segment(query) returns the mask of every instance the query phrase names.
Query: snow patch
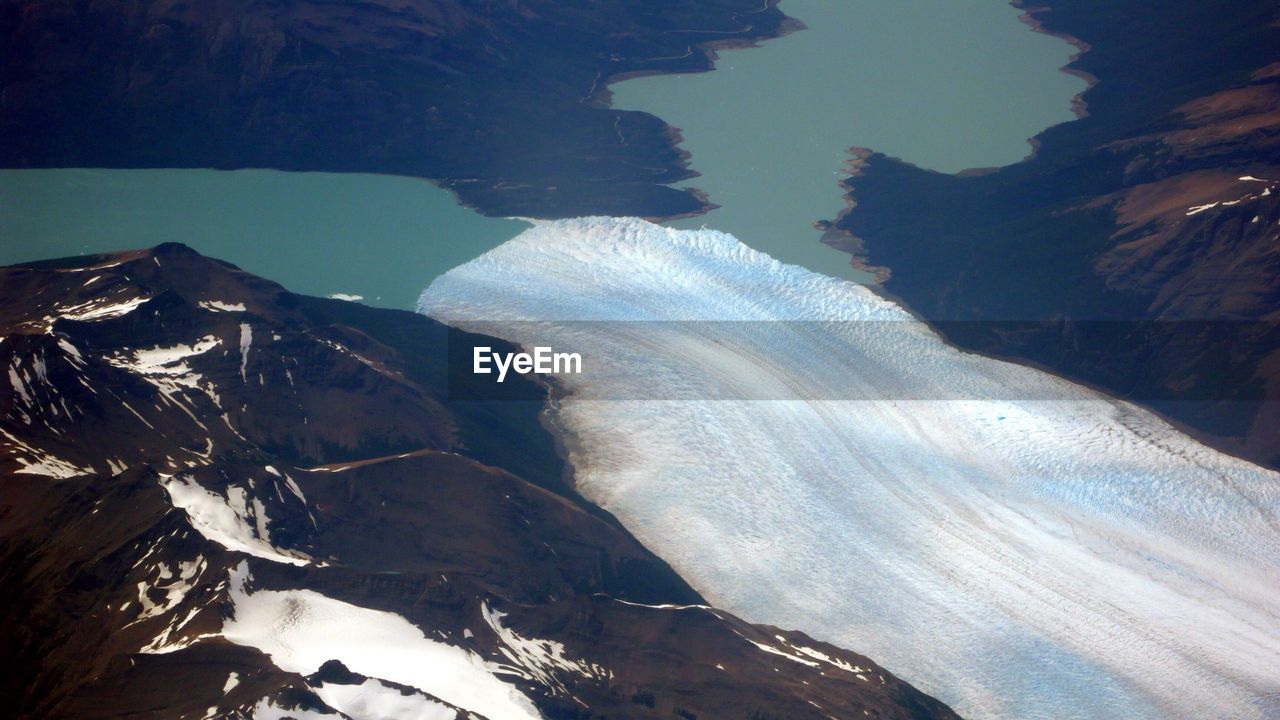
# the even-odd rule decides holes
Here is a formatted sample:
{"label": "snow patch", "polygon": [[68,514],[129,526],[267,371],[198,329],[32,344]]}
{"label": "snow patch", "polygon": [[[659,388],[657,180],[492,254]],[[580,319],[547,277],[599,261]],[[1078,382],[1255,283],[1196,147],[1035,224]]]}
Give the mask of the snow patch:
{"label": "snow patch", "polygon": [[66,338],[60,337],[56,340],[58,345],[68,356],[68,358],[72,365],[78,367],[83,367],[84,360],[79,350]]}
{"label": "snow patch", "polygon": [[21,467],[13,472],[17,474],[28,474],[45,476],[60,479],[66,479],[91,474],[93,469],[85,467],[80,467],[69,461],[65,460],[22,441],[1,427],[0,434],[4,436],[4,443],[9,446],[12,457]]}
{"label": "snow patch", "polygon": [[220,398],[215,385],[190,367],[189,360],[207,353],[221,344],[221,339],[210,335],[189,344],[182,344],[121,351],[104,358],[110,364],[118,368],[134,372],[159,390],[164,401],[184,412],[195,425],[207,431],[206,427],[196,414],[185,394],[189,389],[201,392],[216,406],[220,407]]}
{"label": "snow patch", "polygon": [[291,708],[277,705],[273,698],[263,698],[251,710],[253,720],[334,720],[341,717],[335,713],[321,712],[300,708]]}
{"label": "snow patch", "polygon": [[501,621],[506,615],[490,608],[487,603],[482,603],[482,614],[486,623],[502,643],[500,650],[515,666],[511,671],[527,679],[533,680],[551,689],[553,693],[567,694],[567,689],[557,677],[557,673],[568,672],[587,678],[608,682],[613,674],[602,666],[583,660],[574,660],[567,657],[563,643],[537,638],[527,638],[502,625]]}
{"label": "snow patch", "polygon": [[[129,625],[135,624],[168,612],[177,607],[185,598],[206,566],[206,562],[203,556],[198,556],[195,560],[179,562],[176,575],[165,562],[158,563],[154,570],[156,576],[154,580],[137,583],[138,594],[137,599],[142,611]],[[164,595],[159,603],[152,601],[152,595],[158,592]]]}
{"label": "snow patch", "polygon": [[303,566],[310,562],[310,558],[299,552],[271,546],[266,530],[266,518],[256,515],[259,504],[255,502],[253,512],[248,507],[244,489],[237,486],[230,486],[224,496],[203,487],[187,474],[161,478],[161,483],[169,495],[174,506],[186,512],[193,528],[206,538],[230,550],[242,552],[271,561]]}
{"label": "snow patch", "polygon": [[246,323],[240,323],[240,329],[239,348],[241,357],[240,372],[243,381],[247,383],[246,371],[248,365],[249,353],[252,343],[252,329],[250,324]]}
{"label": "snow patch", "polygon": [[[222,342],[217,337],[210,335],[189,344],[181,344],[130,350],[106,359],[111,365],[146,375],[186,376],[191,374],[191,370],[186,363],[187,359],[207,353]],[[195,382],[188,382],[188,386],[195,387]]]}
{"label": "snow patch", "polygon": [[199,302],[200,307],[213,312],[245,312],[246,306],[242,303],[231,303],[213,300]]}
{"label": "snow patch", "polygon": [[245,586],[249,575],[246,561],[233,570],[231,581],[235,617],[224,626],[223,635],[233,643],[254,647],[270,656],[274,664],[282,670],[310,676],[329,660],[340,660],[351,672],[412,687],[453,705],[495,720],[535,720],[541,717],[530,700],[513,687],[494,676],[497,669],[467,650],[425,638],[421,630],[398,615],[348,604],[309,590],[267,591],[248,592]]}
{"label": "snow patch", "polygon": [[23,466],[13,472],[17,474],[27,474],[44,476],[59,479],[66,479],[91,474],[93,469],[85,467],[80,467],[71,462],[46,453],[34,455],[24,456],[15,456],[14,459]]}
{"label": "snow patch", "polygon": [[125,316],[150,299],[146,295],[119,302],[113,302],[101,299],[75,305],[57,308],[58,315],[66,319],[80,321],[91,321]]}
{"label": "snow patch", "polygon": [[372,678],[359,685],[345,685],[328,683],[312,688],[325,704],[354,720],[455,720],[456,714],[454,709],[442,703],[436,702],[416,693],[407,695]]}

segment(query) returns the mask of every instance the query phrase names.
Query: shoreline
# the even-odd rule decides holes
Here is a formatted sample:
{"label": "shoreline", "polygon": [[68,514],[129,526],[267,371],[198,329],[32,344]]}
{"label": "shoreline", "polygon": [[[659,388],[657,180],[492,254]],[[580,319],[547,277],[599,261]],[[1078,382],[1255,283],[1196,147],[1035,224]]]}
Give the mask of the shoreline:
{"label": "shoreline", "polygon": [[[1195,441],[1231,457],[1267,468],[1277,468],[1274,454],[1267,453],[1264,428],[1269,406],[1266,402],[1221,402],[1222,411],[1206,410],[1207,402],[1190,400],[1179,401],[1172,397],[1154,401],[1146,399],[1145,391],[1112,382],[1108,388],[1079,375],[1093,370],[1082,368],[1058,370],[1031,358],[1036,355],[1049,363],[1057,363],[1049,357],[998,342],[988,342],[989,347],[961,347],[962,350],[1039,370],[1147,411]],[[1075,97],[1079,119],[1087,119],[1087,126],[1072,126],[1065,122],[1049,139],[1054,146],[1047,150],[1052,154],[1059,152],[1062,138],[1075,137],[1112,120],[1089,114],[1088,93],[1101,82],[1099,78],[1075,66],[1083,55],[1096,51],[1092,45],[1070,34],[1051,29],[1056,19],[1042,0],[1011,0],[1011,5],[1023,11],[1022,21],[1035,31],[1066,41],[1078,51],[1061,71],[1083,79],[1089,86]],[[852,177],[847,182],[847,205],[830,224],[843,233],[833,237],[833,245],[851,254],[851,265],[872,264],[873,255],[854,233],[855,229],[872,227],[872,221],[883,225],[887,218],[869,218],[867,223],[859,222],[865,215],[857,215],[859,190],[870,182],[889,194],[897,205],[887,217],[901,219],[910,217],[910,196],[873,179]],[[1018,178],[1041,175],[1044,159],[1040,165],[1015,164],[1005,168],[1018,168],[988,183],[970,183],[968,187],[958,183],[941,184],[950,197],[962,196],[972,188],[1006,188]],[[895,287],[907,293],[925,307],[937,299],[937,294],[905,268]],[[916,318],[920,317],[902,298],[880,286],[869,286],[871,290],[909,311]],[[893,161],[887,155],[873,154],[865,158],[865,176],[884,178],[884,172],[878,174],[870,165],[876,161]],[[1041,159],[1041,143],[1046,137],[1043,132],[1031,139],[1034,151],[1024,163]],[[928,258],[929,243],[910,241],[917,258]],[[1096,369],[1117,370],[1111,360],[1095,360]],[[882,243],[868,241],[867,245],[887,251]],[[921,178],[911,178],[904,181],[912,187]],[[967,272],[982,272],[976,263]],[[1124,74],[1123,68],[1110,68],[1110,72]],[[1231,429],[1229,423],[1238,421],[1240,429]],[[1069,27],[1092,28],[1091,24],[1073,25]],[[1188,423],[1204,423],[1203,430]],[[1133,393],[1137,398],[1131,400],[1123,393]],[[1253,77],[1266,71],[1253,69]],[[892,227],[880,231],[893,235]],[[1162,346],[1152,345],[1151,350],[1159,351]],[[1186,42],[1195,43],[1194,33]],[[954,278],[956,273],[948,273],[946,278]],[[1054,222],[1043,217],[1040,222]],[[938,333],[938,325],[930,325]]]}
{"label": "shoreline", "polygon": [[[79,51],[95,32],[93,23],[70,23],[42,13],[20,18],[13,82],[24,88],[10,108],[18,133],[2,164],[12,169],[91,167],[350,172],[422,178],[467,199],[462,205],[489,217],[520,215],[559,218],[593,214],[675,217],[711,209],[675,185],[691,174],[660,117],[630,115],[615,139],[620,113],[608,109],[603,87],[630,72],[667,73],[713,69],[718,48],[750,47],[796,29],[773,0],[739,0],[683,7],[673,14],[651,15],[623,7],[564,4],[531,14],[513,6],[487,10],[449,2],[455,13],[437,28],[429,13],[410,12],[392,19],[370,6],[351,13],[320,17],[305,28],[264,12],[258,22],[235,29],[236,41],[227,45],[217,29],[229,10],[210,7],[160,12],[154,23],[191,23],[183,41],[198,50],[165,60],[148,52],[146,23],[113,6],[74,11],[121,25],[119,36],[95,59]],[[220,106],[217,113],[195,101],[228,81],[241,82],[238,102],[254,107],[254,119]],[[288,38],[291,50],[262,66],[247,48],[272,33]],[[66,83],[89,82],[102,97],[81,107]],[[126,89],[108,79],[131,66],[140,80]],[[192,79],[187,93],[162,80],[171,72]],[[359,56],[359,81],[340,59],[350,52]],[[226,49],[216,69],[203,68],[199,58]],[[44,49],[53,55],[48,72],[35,70]],[[312,61],[294,46],[323,48]],[[467,42],[480,27],[489,34],[487,42]],[[275,76],[309,78],[281,85]],[[331,103],[333,93],[343,94],[350,102]],[[524,70],[513,73],[502,64],[518,63]],[[542,109],[531,116],[521,105]]]}
{"label": "shoreline", "polygon": [[[209,171],[217,173],[262,172],[287,173],[293,175],[327,175],[389,177],[420,181],[447,192],[453,196],[455,204],[485,218],[504,219],[521,219],[506,215],[488,214],[477,207],[463,200],[455,188],[442,184],[446,180],[419,175],[391,172],[373,172],[361,170],[300,170],[274,166],[219,167],[207,166],[117,167],[113,166],[76,165],[72,166],[10,167],[0,168],[0,172],[61,171],[83,170],[90,171],[125,172],[184,171]],[[469,178],[452,181],[458,183],[473,182],[477,179]]]}
{"label": "shoreline", "polygon": [[[1086,87],[1071,98],[1071,109],[1078,119],[1083,119],[1089,116],[1088,107],[1084,95],[1100,82],[1099,78],[1088,72],[1072,66],[1083,56],[1091,50],[1092,46],[1081,39],[1069,34],[1048,29],[1037,15],[1050,12],[1051,8],[1044,5],[1030,5],[1027,0],[1008,0],[1011,6],[1022,11],[1018,18],[1035,32],[1059,39],[1076,48],[1077,52],[1071,55],[1067,64],[1060,67],[1058,71],[1071,76],[1080,78],[1086,82]],[[1029,140],[1034,142],[1041,133]],[[1026,159],[1035,157],[1034,153]]]}
{"label": "shoreline", "polygon": [[869,159],[878,154],[871,148],[852,146],[846,149],[848,156],[842,166],[848,176],[836,182],[837,186],[845,190],[840,196],[844,202],[844,206],[832,220],[822,219],[814,222],[813,227],[822,233],[819,242],[850,256],[848,264],[856,270],[872,276],[873,282],[864,284],[869,287],[879,287],[889,280],[892,274],[892,268],[871,263],[862,238],[855,235],[841,226],[841,220],[851,214],[858,206],[852,185],[854,178],[861,176]]}
{"label": "shoreline", "polygon": [[[892,268],[872,263],[864,240],[842,227],[843,221],[853,214],[858,205],[856,195],[856,178],[863,176],[871,160],[876,156],[926,172],[933,172],[959,178],[966,178],[994,174],[1008,168],[1030,162],[1038,158],[1042,145],[1041,137],[1047,131],[1064,123],[1057,123],[1026,139],[1032,150],[1020,160],[1003,166],[966,168],[953,173],[942,173],[899,158],[892,157],[868,147],[854,146],[848,148],[849,157],[843,166],[848,176],[837,183],[846,190],[842,195],[845,206],[831,218],[816,220],[813,226],[823,232],[822,243],[850,255],[850,265],[857,270],[872,274],[875,278],[874,285],[881,286],[892,277]],[[1049,6],[1030,4],[1029,0],[1009,0],[1009,6],[1021,11],[1017,19],[1035,32],[1059,39],[1076,49],[1066,64],[1056,69],[1061,73],[1084,80],[1086,87],[1069,99],[1071,110],[1078,121],[1089,117],[1088,104],[1084,96],[1101,81],[1091,73],[1072,66],[1093,48],[1090,44],[1073,35],[1048,29],[1037,15],[1052,11]],[[905,308],[905,302],[893,300]]]}
{"label": "shoreline", "polygon": [[[641,217],[652,222],[666,222],[703,216],[720,207],[711,202],[706,191],[695,187],[676,188],[674,183],[683,182],[702,175],[691,167],[692,154],[684,145],[683,131],[654,113],[640,110],[623,110],[612,107],[613,85],[630,80],[652,76],[706,73],[716,71],[721,51],[756,48],[765,42],[778,39],[808,28],[803,22],[778,10],[783,16],[776,33],[749,39],[738,37],[706,40],[690,43],[688,56],[646,59],[637,62],[648,62],[683,59],[698,53],[706,60],[707,68],[684,70],[640,69],[625,70],[598,77],[591,92],[581,100],[589,106],[616,112],[638,112],[652,116],[662,122],[678,156],[680,167],[687,172],[686,176],[665,185],[670,188],[688,192],[704,206],[700,209],[671,215]],[[756,14],[777,8],[781,0],[765,0],[762,8],[749,14]],[[755,27],[749,24],[739,33],[750,33]],[[686,32],[712,32],[708,31],[681,31]]]}
{"label": "shoreline", "polygon": [[[709,67],[702,69],[679,70],[643,69],[623,70],[597,78],[595,89],[583,98],[583,102],[589,104],[602,103],[599,107],[613,110],[610,86],[625,81],[649,76],[704,73],[714,71],[722,50],[735,50],[759,47],[761,43],[784,37],[808,28],[803,22],[784,13],[784,19],[780,24],[777,33],[752,39],[736,38],[711,39],[690,43],[690,54],[685,56],[642,59],[637,62],[652,62],[681,59],[691,56],[695,48],[708,61]],[[781,0],[767,0],[766,5],[755,13],[763,12],[777,7]],[[755,27],[749,25],[739,33],[749,32]],[[692,30],[679,32],[713,32]],[[626,112],[644,112],[640,111],[621,111]]]}

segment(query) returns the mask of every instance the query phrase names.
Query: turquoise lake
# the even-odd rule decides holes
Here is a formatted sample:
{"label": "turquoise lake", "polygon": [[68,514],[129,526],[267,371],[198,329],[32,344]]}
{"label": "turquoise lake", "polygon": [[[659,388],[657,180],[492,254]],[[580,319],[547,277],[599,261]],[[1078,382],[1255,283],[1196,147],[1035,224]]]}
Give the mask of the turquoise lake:
{"label": "turquoise lake", "polygon": [[779,7],[807,28],[750,49],[722,50],[714,72],[640,77],[611,85],[614,108],[650,111],[681,130],[692,168],[702,174],[682,184],[703,189],[721,208],[701,217],[673,222],[676,227],[721,229],[779,259],[823,273],[861,280],[866,276],[849,267],[847,255],[820,244],[813,222],[832,218],[845,207],[840,186],[850,146],[867,147],[941,173],[1016,163],[1030,152],[1028,139],[1049,126],[1074,119],[1070,99],[1085,88],[1083,80],[1058,71],[1076,50],[1061,39],[1034,32],[1019,19],[1020,11],[1001,0],[783,0]]}
{"label": "turquoise lake", "polygon": [[412,310],[421,291],[438,275],[506,241],[528,226],[524,222],[484,217],[458,204],[451,193],[420,179],[380,175],[284,172],[267,170],[220,171],[197,169],[145,170],[60,169],[0,171],[0,264],[156,245],[176,240],[305,294],[361,296],[366,304]]}
{"label": "turquoise lake", "polygon": [[[673,225],[722,229],[780,259],[831,275],[863,280],[844,254],[822,245],[812,222],[834,216],[845,206],[838,185],[850,146],[866,146],[942,172],[1016,162],[1028,153],[1027,139],[1047,126],[1071,119],[1070,100],[1084,83],[1058,71],[1073,50],[1063,41],[1033,32],[1018,20],[1018,10],[998,0],[848,0],[784,0],[782,10],[806,23],[808,28],[750,49],[724,50],[713,73],[641,77],[612,85],[614,106],[654,113],[681,129],[693,168],[703,174],[684,184],[705,190],[721,209]],[[371,305],[409,309],[433,278],[516,235],[526,225],[518,221],[487,218],[457,204],[452,194],[420,179],[376,175],[187,169],[155,170],[56,169],[52,170],[0,170],[0,264],[145,246],[176,240],[307,294],[360,296]]]}

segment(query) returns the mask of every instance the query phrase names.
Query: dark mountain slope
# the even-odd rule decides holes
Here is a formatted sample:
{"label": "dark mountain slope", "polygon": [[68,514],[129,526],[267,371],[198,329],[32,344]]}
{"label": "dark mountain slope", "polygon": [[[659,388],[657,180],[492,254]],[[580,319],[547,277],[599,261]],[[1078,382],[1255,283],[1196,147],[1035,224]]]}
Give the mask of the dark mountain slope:
{"label": "dark mountain slope", "polygon": [[[157,249],[0,269],[0,512],[1,704],[17,717],[214,718],[533,717],[499,712],[504,692],[544,718],[954,718],[951,712],[863,658],[794,633],[750,625],[711,607],[604,512],[584,502],[564,481],[551,439],[536,422],[547,390],[513,377],[500,397],[449,372],[448,355],[489,339],[458,333],[421,316],[299,296],[175,244]],[[473,400],[450,401],[451,388]]]}
{"label": "dark mountain slope", "polygon": [[628,73],[709,70],[709,43],[746,43],[784,32],[784,15],[760,0],[560,2],[556,0],[369,0],[345,2],[98,0],[71,3],[42,0],[2,0],[0,15],[0,165],[8,167],[255,167],[410,175],[436,180],[488,215],[554,217],[596,214],[667,216],[703,210],[702,199],[666,186],[690,175],[669,126],[649,114],[604,109],[596,102],[610,77]]}
{"label": "dark mountain slope", "polygon": [[1086,50],[1069,68],[1097,80],[1083,96],[1087,116],[1043,132],[1032,159],[988,174],[953,176],[931,173],[867,150],[859,157],[860,172],[847,183],[853,207],[835,222],[828,240],[881,269],[885,290],[903,300],[960,346],[1037,364],[1146,404],[1180,422],[1220,448],[1275,466],[1280,464],[1280,314],[1280,38],[1276,4],[1247,0],[1226,2],[1051,0],[1028,11],[1044,31],[1070,36]]}

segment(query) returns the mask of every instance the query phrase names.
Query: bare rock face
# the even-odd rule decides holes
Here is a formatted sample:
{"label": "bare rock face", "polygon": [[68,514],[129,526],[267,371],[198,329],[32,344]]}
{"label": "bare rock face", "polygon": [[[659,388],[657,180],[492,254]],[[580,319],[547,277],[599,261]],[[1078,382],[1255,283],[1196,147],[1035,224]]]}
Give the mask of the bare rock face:
{"label": "bare rock face", "polygon": [[176,244],[154,249],[1,269],[0,424],[0,604],[5,610],[0,698],[18,717],[577,718],[946,718],[954,713],[859,655],[784,630],[752,625],[713,608],[606,513],[582,500],[566,482],[552,440],[538,423],[546,389],[514,377],[502,399],[451,401],[448,353],[478,342],[502,347],[501,341],[458,332],[418,315],[300,296]]}
{"label": "bare rock face", "polygon": [[886,291],[901,298],[957,344],[983,352],[1037,364],[1154,408],[1216,447],[1274,467],[1280,466],[1280,158],[1280,21],[1273,3],[1239,0],[1211,7],[1197,2],[1049,2],[1028,8],[1028,17],[1038,29],[1071,38],[1083,51],[1067,69],[1093,82],[1080,99],[1081,119],[1049,129],[1036,138],[1033,158],[992,173],[946,176],[864,151],[848,187],[853,208],[829,226],[831,241],[880,269]]}

